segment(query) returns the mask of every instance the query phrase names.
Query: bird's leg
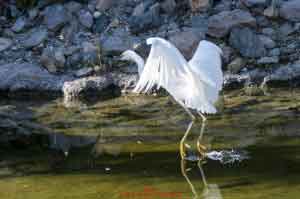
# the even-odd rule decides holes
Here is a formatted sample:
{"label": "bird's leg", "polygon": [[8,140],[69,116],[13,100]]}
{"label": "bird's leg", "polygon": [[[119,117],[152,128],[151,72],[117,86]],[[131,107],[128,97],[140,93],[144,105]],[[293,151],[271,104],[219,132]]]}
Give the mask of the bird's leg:
{"label": "bird's leg", "polygon": [[194,122],[194,120],[192,120],[189,124],[187,129],[185,133],[180,142],[180,154],[182,159],[184,159],[186,156],[185,147],[184,143],[189,133]]}
{"label": "bird's leg", "polygon": [[190,122],[186,131],[180,142],[180,154],[182,159],[184,159],[186,156],[185,148],[184,143],[190,131],[195,120],[195,117],[187,107],[180,101],[175,100],[185,109],[185,110],[189,115],[191,118],[191,122]]}
{"label": "bird's leg", "polygon": [[187,172],[186,165],[186,160],[182,159],[181,160],[181,172],[185,179],[189,185],[194,196],[194,199],[198,198],[198,193],[197,193],[195,188],[188,176],[186,172]]}
{"label": "bird's leg", "polygon": [[202,124],[200,134],[197,141],[197,148],[199,152],[202,157],[205,157],[205,155],[207,148],[203,145],[201,143],[202,138],[204,133],[206,121],[206,118],[202,113],[198,112],[198,113],[202,118]]}

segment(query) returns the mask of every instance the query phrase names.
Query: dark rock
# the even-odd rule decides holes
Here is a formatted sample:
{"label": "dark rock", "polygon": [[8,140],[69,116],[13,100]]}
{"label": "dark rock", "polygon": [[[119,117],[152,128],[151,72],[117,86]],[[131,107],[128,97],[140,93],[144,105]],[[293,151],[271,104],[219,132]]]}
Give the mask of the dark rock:
{"label": "dark rock", "polygon": [[95,22],[94,31],[98,33],[101,33],[106,29],[110,22],[110,18],[106,15],[103,14],[101,15],[95,19]]}
{"label": "dark rock", "polygon": [[281,25],[279,29],[280,37],[285,37],[295,32],[295,30],[293,26],[289,23],[287,23],[289,22],[285,23],[282,25]]}
{"label": "dark rock", "polygon": [[27,38],[22,42],[22,45],[26,48],[31,48],[39,45],[40,44],[47,38],[48,34],[47,30],[46,29],[38,28],[30,31]]}
{"label": "dark rock", "polygon": [[67,2],[65,5],[65,8],[71,13],[78,13],[82,8],[82,4],[79,3],[75,1],[69,1],[71,2]]}
{"label": "dark rock", "polygon": [[64,48],[58,48],[48,47],[44,49],[41,58],[41,63],[49,72],[54,73],[55,73],[62,70],[64,68],[66,61],[64,54]]}
{"label": "dark rock", "polygon": [[19,17],[14,24],[12,28],[13,31],[17,33],[18,33],[24,30],[25,26],[26,26],[27,22],[25,17]]}
{"label": "dark rock", "polygon": [[77,43],[73,40],[75,40],[75,37],[79,30],[79,25],[77,21],[75,20],[71,20],[71,22],[63,27],[62,32],[61,30],[61,35],[67,44],[73,43]]}
{"label": "dark rock", "polygon": [[258,35],[251,30],[251,29],[246,27],[242,28],[237,27],[232,30],[229,41],[231,46],[238,50],[244,57],[248,57],[252,58],[261,57],[265,56],[266,52],[266,50]]}
{"label": "dark rock", "polygon": [[159,14],[160,10],[160,5],[157,3],[150,7],[148,11],[140,15],[136,16],[135,15],[130,18],[129,21],[130,28],[133,33],[136,33],[145,32],[150,29],[157,27],[161,24],[162,20]]}
{"label": "dark rock", "polygon": [[300,63],[296,63],[294,64],[290,64],[283,66],[280,67],[276,70],[270,74],[265,77],[261,85],[261,87],[270,86],[276,86],[276,85],[284,82],[288,82],[292,83],[293,80],[300,80]]}
{"label": "dark rock", "polygon": [[269,56],[280,56],[281,52],[280,54],[280,49],[278,48],[274,48],[276,49],[271,49],[273,50],[269,51]]}
{"label": "dark rock", "polygon": [[80,65],[81,67],[82,58],[82,54],[81,52],[77,52],[73,54],[67,58],[67,64],[69,67],[73,67],[78,68]]}
{"label": "dark rock", "polygon": [[189,0],[189,4],[191,8],[192,11],[194,12],[201,11],[205,11],[209,10],[212,6],[213,4],[213,0]]}
{"label": "dark rock", "polygon": [[141,16],[156,2],[153,0],[147,0],[143,1],[135,7],[133,11],[132,16]]}
{"label": "dark rock", "polygon": [[278,6],[274,5],[272,5],[270,6],[264,10],[264,16],[271,18],[277,18],[279,15],[279,11]]}
{"label": "dark rock", "polygon": [[176,1],[174,0],[165,0],[162,4],[161,2],[161,7],[164,12],[170,14],[174,13],[174,12],[176,8]]}
{"label": "dark rock", "polygon": [[1,80],[0,85],[0,90],[5,91],[9,90],[13,92],[18,91],[26,90],[31,91],[50,91],[61,92],[62,87],[64,82],[73,79],[67,76],[58,76],[50,74],[48,71],[36,65],[28,63],[21,64],[8,64],[0,66],[1,70],[0,71],[0,76]]}
{"label": "dark rock", "polygon": [[276,55],[275,57],[263,57],[258,60],[257,61],[258,64],[275,64],[279,63],[279,59]]}
{"label": "dark rock", "polygon": [[266,17],[262,16],[257,16],[256,18],[257,24],[258,26],[263,27],[268,27],[270,24],[270,22]]}
{"label": "dark rock", "polygon": [[276,45],[276,43],[270,38],[264,35],[260,35],[259,34],[260,40],[263,44],[265,48],[270,49],[274,48]]}
{"label": "dark rock", "polygon": [[240,10],[236,9],[238,10],[229,11],[225,11],[210,17],[208,23],[208,31],[207,33],[211,36],[219,38],[221,38],[227,35],[233,27],[241,25],[246,26],[252,26],[252,27],[256,26],[256,18],[252,17],[250,13],[246,11]]}
{"label": "dark rock", "polygon": [[244,60],[240,57],[238,57],[234,59],[227,67],[230,72],[234,74],[238,73],[245,65],[246,64]]}
{"label": "dark rock", "polygon": [[97,0],[96,5],[96,9],[100,11],[104,11],[109,9],[117,2],[114,0]]}
{"label": "dark rock", "polygon": [[80,47],[76,46],[72,45],[74,46],[69,46],[64,48],[64,52],[65,56],[70,56],[75,53],[80,51]]}
{"label": "dark rock", "polygon": [[118,28],[113,31],[112,34],[105,36],[107,35],[103,35],[101,39],[101,45],[100,45],[104,54],[116,54],[118,55],[124,51],[128,49],[133,49],[133,48],[136,44],[140,43],[140,39],[138,37],[132,36],[129,32],[122,28]]}
{"label": "dark rock", "polygon": [[241,1],[245,6],[250,7],[256,7],[260,6],[263,7],[267,5],[267,1],[269,0],[241,0]]}
{"label": "dark rock", "polygon": [[44,11],[44,22],[47,26],[49,30],[56,31],[59,29],[69,21],[70,17],[68,11],[62,5],[56,4],[57,5],[52,5],[47,7]]}
{"label": "dark rock", "polygon": [[28,11],[29,20],[34,20],[39,14],[39,10],[37,8],[33,8]]}
{"label": "dark rock", "polygon": [[262,33],[271,37],[273,37],[275,34],[276,33],[274,29],[272,28],[263,28],[262,31]]}
{"label": "dark rock", "polygon": [[75,72],[75,76],[78,77],[85,77],[91,75],[94,71],[94,69],[90,67],[87,67],[80,69]]}
{"label": "dark rock", "polygon": [[224,11],[230,11],[232,7],[233,3],[234,2],[226,0],[222,0],[218,2],[217,3],[213,8],[214,13],[218,13]]}
{"label": "dark rock", "polygon": [[208,29],[208,21],[207,17],[199,15],[197,16],[192,16],[191,19],[191,25],[193,28],[197,28],[201,30],[201,32],[205,32],[206,33]]}
{"label": "dark rock", "polygon": [[230,46],[221,46],[222,52],[223,50],[223,55],[222,55],[224,63],[227,64],[232,60],[232,56],[234,52],[234,48],[233,50]]}
{"label": "dark rock", "polygon": [[11,40],[7,38],[0,37],[0,52],[5,50],[11,47],[12,43],[12,40]]}
{"label": "dark rock", "polygon": [[93,19],[93,17],[89,11],[84,10],[80,10],[79,14],[78,18],[79,16],[79,20],[81,24],[87,28],[91,28],[94,22]]}
{"label": "dark rock", "polygon": [[280,16],[285,19],[296,22],[300,22],[300,1],[298,0],[292,0],[288,1],[284,1],[281,6],[280,9]]}
{"label": "dark rock", "polygon": [[190,59],[193,55],[198,45],[201,40],[205,39],[205,33],[204,33],[200,31],[196,28],[189,28],[170,36],[169,39],[180,51],[187,59]]}
{"label": "dark rock", "polygon": [[100,63],[100,50],[97,46],[90,42],[83,42],[82,47],[82,61],[85,66],[93,66]]}

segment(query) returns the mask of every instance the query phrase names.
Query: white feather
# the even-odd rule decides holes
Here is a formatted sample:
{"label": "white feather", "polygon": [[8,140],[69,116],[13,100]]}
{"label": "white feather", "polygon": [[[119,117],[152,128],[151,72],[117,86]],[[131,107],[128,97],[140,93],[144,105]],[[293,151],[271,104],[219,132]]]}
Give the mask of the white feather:
{"label": "white feather", "polygon": [[144,69],[136,86],[133,91],[139,93],[147,93],[155,86],[165,88],[174,98],[174,99],[183,103],[189,108],[195,109],[203,113],[215,113],[216,111],[214,104],[218,97],[219,92],[222,88],[223,77],[221,67],[221,49],[211,42],[205,41],[200,42],[195,54],[189,63],[187,62],[183,56],[178,50],[178,49],[169,42],[163,39],[155,37],[157,38],[150,38],[147,40],[147,44],[152,45],[149,56],[144,66]]}

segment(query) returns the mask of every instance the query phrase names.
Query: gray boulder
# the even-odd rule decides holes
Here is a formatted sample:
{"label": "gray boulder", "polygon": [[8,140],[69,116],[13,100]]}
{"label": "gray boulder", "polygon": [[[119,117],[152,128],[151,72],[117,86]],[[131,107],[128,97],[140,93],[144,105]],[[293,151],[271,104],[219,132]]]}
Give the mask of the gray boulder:
{"label": "gray boulder", "polygon": [[26,26],[27,22],[25,17],[19,17],[14,24],[11,29],[15,32],[18,33],[24,30],[25,26]]}
{"label": "gray boulder", "polygon": [[68,22],[70,17],[67,9],[65,9],[62,5],[56,4],[54,5],[48,6],[44,11],[44,22],[47,26],[49,30],[56,31],[62,27],[62,26]]}
{"label": "gray boulder", "polygon": [[296,22],[300,22],[300,1],[298,0],[291,0],[289,1],[284,1],[281,7],[280,8],[279,12],[281,17],[288,20]]}
{"label": "gray boulder", "polygon": [[87,28],[91,28],[93,24],[94,23],[92,14],[88,11],[84,10],[80,10],[79,15],[78,13],[79,20],[82,25]]}
{"label": "gray boulder", "polygon": [[145,32],[150,29],[160,26],[162,18],[160,16],[160,5],[158,2],[150,7],[148,11],[145,12],[138,15],[133,15],[129,20],[130,30],[134,33],[138,33]]}
{"label": "gray boulder", "polygon": [[117,1],[115,0],[96,0],[96,9],[100,11],[104,11],[111,8]]}
{"label": "gray boulder", "polygon": [[12,92],[25,90],[28,91],[41,91],[39,92],[48,91],[61,92],[62,86],[65,81],[69,81],[73,78],[66,76],[57,76],[51,74],[46,70],[37,65],[26,63],[19,64],[11,63],[13,64],[8,64],[0,66],[0,76],[1,80],[0,85],[0,90],[5,91],[12,91]]}
{"label": "gray boulder", "polygon": [[208,23],[208,30],[207,34],[213,37],[220,38],[221,38],[227,35],[233,27],[244,25],[242,26],[250,26],[255,27],[256,25],[256,20],[249,12],[237,9],[236,10],[230,11],[224,11],[210,17]]}
{"label": "gray boulder", "polygon": [[190,29],[186,29],[180,32],[177,32],[169,37],[169,39],[180,51],[187,59],[190,59],[193,55],[198,45],[201,40],[205,39],[205,33],[204,33],[200,31],[196,28],[188,28]]}
{"label": "gray boulder", "polygon": [[174,12],[176,8],[176,1],[174,0],[165,0],[161,5],[162,10],[167,13],[170,14],[174,13]]}
{"label": "gray boulder", "polygon": [[44,49],[40,60],[42,65],[50,72],[53,73],[63,70],[64,67],[66,62],[66,59],[64,55],[64,48],[58,48],[48,47]]}
{"label": "gray boulder", "polygon": [[97,46],[90,42],[83,42],[82,47],[82,63],[86,66],[92,66],[100,63],[100,50]]}
{"label": "gray boulder", "polygon": [[266,52],[265,45],[261,42],[260,37],[249,28],[245,27],[241,27],[241,28],[238,27],[233,29],[230,35],[229,41],[231,46],[238,50],[244,57],[256,58],[265,56]]}
{"label": "gray boulder", "polygon": [[263,7],[267,5],[267,1],[269,0],[241,0],[241,1],[245,6],[250,7],[254,7],[261,6]]}
{"label": "gray boulder", "polygon": [[[261,85],[261,87],[277,85],[276,84],[291,82],[290,83],[294,80],[297,80],[299,84],[300,76],[300,63],[293,63],[295,64],[291,64],[285,65],[280,67],[270,74],[265,77]],[[294,83],[296,83],[295,81]]]}
{"label": "gray boulder", "polygon": [[101,44],[102,50],[104,54],[117,54],[117,55],[128,49],[133,49],[135,45],[136,45],[140,43],[140,39],[138,37],[134,36],[131,35],[127,30],[122,28],[118,28],[113,31],[112,34],[108,35],[103,35],[101,38]]}
{"label": "gray boulder", "polygon": [[27,36],[27,37],[22,43],[22,45],[26,48],[32,48],[39,45],[40,44],[47,38],[48,34],[47,30],[42,28],[39,28],[31,30]]}
{"label": "gray boulder", "polygon": [[273,57],[263,57],[258,60],[257,61],[258,64],[275,64],[279,63],[279,57],[275,56]]}
{"label": "gray boulder", "polygon": [[9,38],[4,38],[0,37],[0,52],[5,50],[11,47],[12,43],[12,40],[8,39]]}
{"label": "gray boulder", "polygon": [[270,37],[263,35],[259,35],[260,39],[260,40],[263,44],[265,47],[265,48],[269,49],[273,49],[276,45],[276,44]]}
{"label": "gray boulder", "polygon": [[213,0],[189,0],[189,4],[191,8],[191,9],[193,12],[202,11],[206,11],[211,8],[213,4]]}
{"label": "gray boulder", "polygon": [[65,8],[71,13],[75,13],[79,12],[80,9],[81,11],[82,6],[83,5],[75,1],[70,1],[65,4]]}

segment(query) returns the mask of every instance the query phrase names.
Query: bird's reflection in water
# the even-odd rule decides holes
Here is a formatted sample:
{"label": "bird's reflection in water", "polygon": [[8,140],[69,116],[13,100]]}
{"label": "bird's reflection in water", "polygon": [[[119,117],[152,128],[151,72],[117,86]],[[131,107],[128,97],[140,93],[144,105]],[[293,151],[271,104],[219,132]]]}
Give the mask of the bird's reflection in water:
{"label": "bird's reflection in water", "polygon": [[204,162],[203,160],[199,160],[197,163],[197,166],[198,168],[202,179],[203,187],[202,193],[199,195],[199,191],[198,193],[194,185],[190,179],[188,175],[188,172],[191,171],[191,168],[186,168],[187,162],[186,160],[182,159],[181,162],[181,171],[183,176],[187,182],[193,194],[193,199],[201,199],[199,198],[208,199],[221,199],[223,198],[221,194],[221,192],[217,184],[210,184],[208,183],[202,166]]}

